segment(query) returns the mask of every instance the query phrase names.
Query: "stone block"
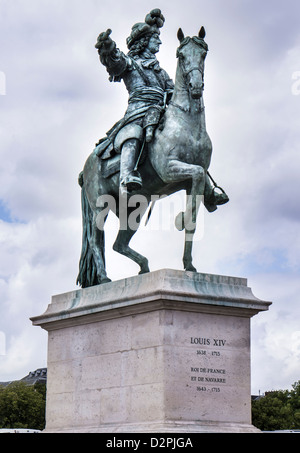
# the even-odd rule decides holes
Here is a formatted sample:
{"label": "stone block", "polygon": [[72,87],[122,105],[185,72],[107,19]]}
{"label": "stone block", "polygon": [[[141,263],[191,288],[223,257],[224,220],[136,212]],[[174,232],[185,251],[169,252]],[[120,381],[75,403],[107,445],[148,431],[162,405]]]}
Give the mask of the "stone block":
{"label": "stone block", "polygon": [[40,326],[49,332],[48,349],[48,368],[46,432],[257,432],[251,424],[250,365],[250,318],[260,312],[268,309],[270,302],[262,301],[254,296],[245,279],[238,278],[169,270],[163,270],[72,292],[54,297],[45,314],[31,319],[34,325]]}

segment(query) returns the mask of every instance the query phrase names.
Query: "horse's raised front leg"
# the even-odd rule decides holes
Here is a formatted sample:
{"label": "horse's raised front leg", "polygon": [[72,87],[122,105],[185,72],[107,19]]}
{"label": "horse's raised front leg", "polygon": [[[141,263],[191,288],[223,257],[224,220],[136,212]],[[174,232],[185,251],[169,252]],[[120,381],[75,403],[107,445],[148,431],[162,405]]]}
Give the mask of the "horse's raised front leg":
{"label": "horse's raised front leg", "polygon": [[139,274],[150,272],[147,258],[135,251],[129,247],[129,243],[133,236],[136,232],[140,224],[142,216],[143,216],[148,206],[148,202],[143,204],[145,205],[140,204],[138,209],[130,208],[126,212],[126,219],[122,218],[122,212],[119,213],[120,223],[120,229],[117,236],[116,240],[113,246],[113,250],[129,258],[135,262],[140,266],[140,270]]}

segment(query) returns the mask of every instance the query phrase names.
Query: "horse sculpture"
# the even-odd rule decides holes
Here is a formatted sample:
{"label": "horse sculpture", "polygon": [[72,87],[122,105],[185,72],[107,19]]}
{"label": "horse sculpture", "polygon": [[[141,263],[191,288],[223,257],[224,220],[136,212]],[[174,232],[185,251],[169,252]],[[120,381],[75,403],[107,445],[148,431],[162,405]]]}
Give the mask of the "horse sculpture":
{"label": "horse sculpture", "polygon": [[[205,113],[203,98],[204,80],[204,64],[208,49],[205,39],[205,31],[203,26],[198,35],[193,37],[185,37],[180,28],[177,35],[180,42],[177,52],[178,59],[174,92],[162,119],[160,126],[156,129],[153,140],[149,143],[145,143],[144,158],[140,160],[139,168],[144,184],[139,192],[128,197],[119,191],[120,178],[119,171],[109,177],[103,175],[101,160],[94,151],[88,158],[80,177],[80,184],[82,189],[83,238],[79,272],[77,283],[83,287],[91,286],[109,282],[106,272],[105,259],[105,242],[104,223],[110,209],[120,220],[120,228],[113,249],[136,262],[140,267],[140,274],[149,272],[148,259],[129,247],[129,242],[137,230],[141,220],[154,196],[167,196],[184,189],[187,195],[185,212],[178,214],[175,221],[176,227],[180,230],[185,230],[185,243],[183,259],[184,270],[196,271],[192,261],[192,248],[199,202],[204,200],[207,209],[212,212],[216,207],[210,209],[209,200],[215,195],[214,191],[217,186],[210,185],[208,169],[210,165],[212,152],[212,144],[206,130]],[[130,215],[138,208],[133,198],[137,196],[140,201],[135,225],[130,224]],[[224,192],[217,204],[223,204],[229,200]],[[115,155],[115,160],[118,164],[119,155]],[[108,203],[111,198],[115,203]]]}

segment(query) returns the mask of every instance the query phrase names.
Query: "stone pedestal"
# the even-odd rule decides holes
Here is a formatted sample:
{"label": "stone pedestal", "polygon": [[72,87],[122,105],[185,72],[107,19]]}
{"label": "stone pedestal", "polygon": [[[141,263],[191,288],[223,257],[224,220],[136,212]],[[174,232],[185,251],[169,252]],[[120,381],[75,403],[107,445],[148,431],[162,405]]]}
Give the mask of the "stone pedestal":
{"label": "stone pedestal", "polygon": [[270,303],[257,299],[247,285],[247,279],[170,270],[162,270],[110,283],[55,296],[43,315],[32,318],[33,324],[49,331],[46,425],[46,432],[144,432],[163,433],[258,432],[251,424],[250,365],[250,318],[259,312],[268,309]]}

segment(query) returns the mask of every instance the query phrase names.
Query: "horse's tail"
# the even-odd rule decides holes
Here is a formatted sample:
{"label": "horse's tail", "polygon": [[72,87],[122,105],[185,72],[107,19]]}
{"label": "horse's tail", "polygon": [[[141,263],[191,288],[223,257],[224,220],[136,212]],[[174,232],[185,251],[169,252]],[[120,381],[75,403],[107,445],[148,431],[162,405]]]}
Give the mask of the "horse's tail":
{"label": "horse's tail", "polygon": [[90,244],[90,240],[92,235],[92,222],[93,214],[88,201],[84,185],[83,176],[83,172],[81,172],[79,176],[78,182],[82,189],[81,192],[82,218],[82,224],[83,228],[82,237],[82,244],[81,255],[79,265],[79,272],[76,283],[83,288],[96,285],[99,283],[97,277],[97,269],[95,260],[92,251]]}

